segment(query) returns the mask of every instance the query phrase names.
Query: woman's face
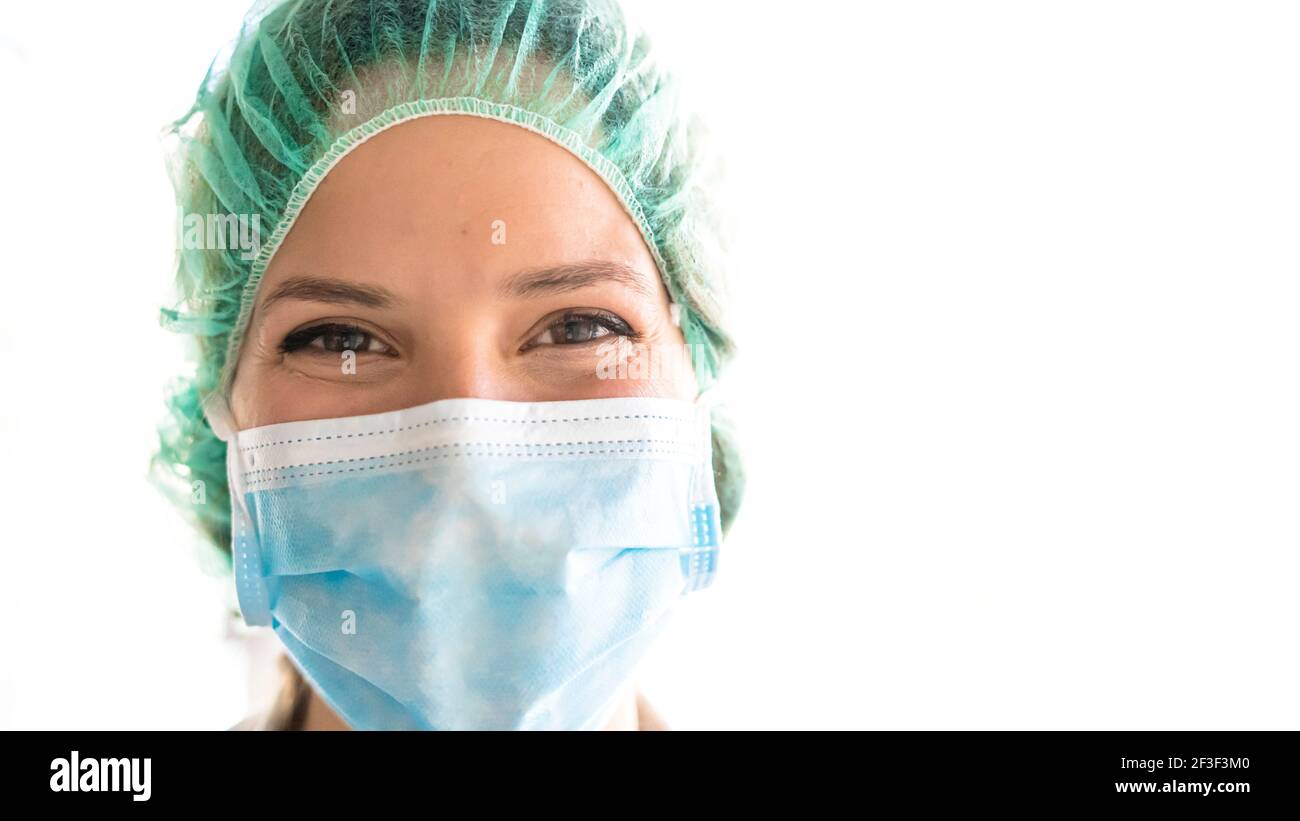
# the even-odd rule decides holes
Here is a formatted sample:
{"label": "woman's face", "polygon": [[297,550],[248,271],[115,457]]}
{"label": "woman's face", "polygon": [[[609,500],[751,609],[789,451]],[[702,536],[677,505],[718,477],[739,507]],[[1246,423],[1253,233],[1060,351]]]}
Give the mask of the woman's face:
{"label": "woman's face", "polygon": [[[647,358],[682,363],[684,342],[653,260],[635,224],[604,181],[574,155],[545,138],[510,124],[471,116],[433,116],[413,120],[380,133],[348,154],[321,182],[280,247],[264,277],[237,364],[230,403],[240,429],[283,422],[384,412],[446,398],[471,397],[517,401],[545,401],[639,395],[691,399],[697,387],[689,367],[645,367]],[[642,366],[625,367],[636,356]]]}

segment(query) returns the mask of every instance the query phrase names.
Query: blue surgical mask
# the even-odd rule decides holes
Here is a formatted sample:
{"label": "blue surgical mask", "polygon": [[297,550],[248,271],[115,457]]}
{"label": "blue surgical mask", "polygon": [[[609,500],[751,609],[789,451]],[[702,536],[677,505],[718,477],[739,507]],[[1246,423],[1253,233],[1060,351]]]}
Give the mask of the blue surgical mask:
{"label": "blue surgical mask", "polygon": [[684,594],[711,583],[720,543],[707,402],[637,397],[537,403],[454,398],[388,413],[278,424],[236,432],[224,400],[210,400],[206,407],[215,431],[227,441],[235,576],[241,612],[249,625],[270,625],[301,672],[330,706],[355,729],[597,729],[607,724],[636,668]]}

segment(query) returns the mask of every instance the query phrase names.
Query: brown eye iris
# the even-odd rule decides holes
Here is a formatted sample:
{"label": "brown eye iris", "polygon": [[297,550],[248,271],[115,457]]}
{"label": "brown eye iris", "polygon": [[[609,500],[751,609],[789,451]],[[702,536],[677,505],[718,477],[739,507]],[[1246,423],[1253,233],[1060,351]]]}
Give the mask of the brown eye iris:
{"label": "brown eye iris", "polygon": [[361,351],[368,348],[371,340],[369,334],[354,328],[348,329],[330,329],[318,337],[325,349],[332,352],[340,352],[348,350],[355,351]]}
{"label": "brown eye iris", "polygon": [[355,326],[342,324],[323,324],[296,331],[288,335],[281,345],[282,352],[288,353],[305,349],[335,353],[350,351],[358,353],[390,353],[391,349],[382,343],[370,333]]}

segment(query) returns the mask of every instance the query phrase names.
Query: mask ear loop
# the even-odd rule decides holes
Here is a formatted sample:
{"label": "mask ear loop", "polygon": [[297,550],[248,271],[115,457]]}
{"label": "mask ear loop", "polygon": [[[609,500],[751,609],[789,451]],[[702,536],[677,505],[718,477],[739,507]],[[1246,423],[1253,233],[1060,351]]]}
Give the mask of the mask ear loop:
{"label": "mask ear loop", "polygon": [[719,403],[722,393],[716,382],[699,393],[694,401],[698,457],[693,470],[690,497],[690,524],[692,536],[692,546],[683,556],[683,570],[687,580],[687,592],[701,589],[710,585],[716,575],[720,544],[720,508],[713,475],[711,410]]}
{"label": "mask ear loop", "polygon": [[229,444],[236,438],[237,432],[232,412],[224,394],[220,392],[207,394],[202,401],[202,408],[209,425],[215,434],[220,440]]}
{"label": "mask ear loop", "polygon": [[271,625],[269,606],[269,593],[260,574],[261,558],[256,538],[250,535],[251,526],[248,513],[245,509],[237,473],[240,469],[237,427],[225,393],[219,391],[207,395],[202,401],[203,412],[214,433],[227,446],[227,470],[230,493],[231,515],[231,548],[235,569],[236,589],[241,613],[247,626]]}

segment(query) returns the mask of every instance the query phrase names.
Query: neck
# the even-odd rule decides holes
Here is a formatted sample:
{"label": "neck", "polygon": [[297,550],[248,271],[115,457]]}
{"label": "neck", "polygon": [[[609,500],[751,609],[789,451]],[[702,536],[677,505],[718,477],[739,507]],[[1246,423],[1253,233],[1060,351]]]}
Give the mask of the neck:
{"label": "neck", "polygon": [[[351,730],[350,726],[312,689],[310,694],[301,729],[305,731],[310,730]],[[622,731],[639,730],[640,722],[636,691],[634,687],[629,687],[619,701],[617,706],[603,730]]]}

